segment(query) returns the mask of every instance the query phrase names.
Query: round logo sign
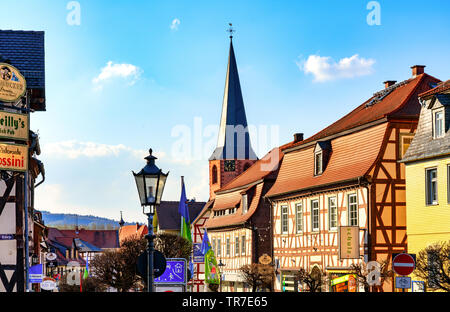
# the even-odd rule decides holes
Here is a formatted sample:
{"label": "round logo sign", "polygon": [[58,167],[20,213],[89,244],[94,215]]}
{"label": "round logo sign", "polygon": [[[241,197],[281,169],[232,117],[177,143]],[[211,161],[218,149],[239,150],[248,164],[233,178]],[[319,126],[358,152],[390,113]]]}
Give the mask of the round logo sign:
{"label": "round logo sign", "polygon": [[46,254],[46,258],[48,261],[52,261],[56,259],[57,257],[56,253],[48,253]]}
{"label": "round logo sign", "polygon": [[9,64],[4,63],[0,63],[0,101],[9,102],[14,102],[21,98],[24,94],[26,90],[26,83],[25,79],[19,71],[19,70]]}
{"label": "round logo sign", "polygon": [[268,255],[267,254],[263,254],[260,258],[259,256],[259,263],[262,264],[267,265],[271,263],[272,262],[272,258]]}

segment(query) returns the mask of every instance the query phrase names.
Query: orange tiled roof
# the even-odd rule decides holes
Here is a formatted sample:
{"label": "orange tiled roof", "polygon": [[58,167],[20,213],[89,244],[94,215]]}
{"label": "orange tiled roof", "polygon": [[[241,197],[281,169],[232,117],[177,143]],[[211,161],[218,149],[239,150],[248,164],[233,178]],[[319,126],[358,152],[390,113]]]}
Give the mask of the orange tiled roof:
{"label": "orange tiled roof", "polygon": [[[262,182],[253,187],[255,188],[255,193],[251,200],[248,204],[248,210],[244,215],[242,209],[242,205],[240,204],[235,213],[227,215],[214,217],[214,214],[211,214],[209,219],[205,223],[204,227],[209,229],[212,228],[237,225],[244,223],[246,221],[253,215],[257,208],[261,199],[262,190],[265,182]],[[215,210],[216,205],[225,206],[224,202],[230,203],[226,197],[230,194],[218,194],[215,199],[213,210]],[[240,189],[232,192],[233,196],[241,198]],[[227,208],[232,208],[235,206],[230,206]]]}
{"label": "orange tiled roof", "polygon": [[322,175],[314,176],[314,151],[315,145],[285,154],[277,179],[271,189],[267,192],[266,196],[268,197],[292,192],[340,181],[344,181],[357,178],[366,175],[377,158],[381,147],[387,126],[387,123],[383,123],[371,128],[334,139],[331,144],[332,148],[332,153],[327,166]]}
{"label": "orange tiled roof", "polygon": [[136,235],[140,238],[147,234],[148,233],[148,229],[146,225],[132,224],[134,225],[128,225],[122,226],[119,230],[119,240],[122,241],[126,238]]}
{"label": "orange tiled roof", "polygon": [[[305,140],[298,142],[292,142],[283,146],[283,150],[298,146],[330,136],[386,117],[391,117],[414,116],[418,117],[420,113],[420,105],[417,99],[418,94],[430,89],[430,83],[437,83],[439,80],[425,73],[395,85],[387,89],[375,93],[372,97],[352,111],[337,121]],[[374,104],[370,106],[371,100],[375,100]]]}

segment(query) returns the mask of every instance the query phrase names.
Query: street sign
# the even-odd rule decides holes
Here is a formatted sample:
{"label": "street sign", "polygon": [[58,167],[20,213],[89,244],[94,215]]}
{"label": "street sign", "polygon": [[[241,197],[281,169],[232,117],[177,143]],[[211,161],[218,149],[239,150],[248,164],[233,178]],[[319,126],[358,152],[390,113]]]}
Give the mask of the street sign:
{"label": "street sign", "polygon": [[172,284],[183,284],[187,283],[187,265],[185,259],[167,259],[166,268],[164,272],[160,277],[155,279],[155,283]]}
{"label": "street sign", "polygon": [[201,251],[201,243],[194,243],[193,246],[193,262],[196,263],[204,263],[205,258],[202,252]]}
{"label": "street sign", "polygon": [[41,283],[43,278],[43,266],[42,264],[38,264],[38,265],[31,266],[29,269],[29,282],[32,283]]}
{"label": "street sign", "polygon": [[412,281],[412,292],[425,292],[425,285],[424,281]]}
{"label": "street sign", "polygon": [[[162,253],[156,250],[152,253],[154,253],[153,258],[154,278],[156,278],[162,275],[163,274],[166,267],[166,259]],[[140,275],[146,282],[148,271],[148,260],[147,251],[144,251],[138,258],[137,268],[138,270],[138,275]]]}
{"label": "street sign", "polygon": [[412,273],[414,271],[415,267],[415,262],[413,257],[409,254],[405,253],[402,253],[395,256],[392,261],[392,266],[394,271],[399,275],[408,275]]}
{"label": "street sign", "polygon": [[411,288],[411,277],[403,276],[399,277],[396,277],[395,282],[396,288],[408,289]]}

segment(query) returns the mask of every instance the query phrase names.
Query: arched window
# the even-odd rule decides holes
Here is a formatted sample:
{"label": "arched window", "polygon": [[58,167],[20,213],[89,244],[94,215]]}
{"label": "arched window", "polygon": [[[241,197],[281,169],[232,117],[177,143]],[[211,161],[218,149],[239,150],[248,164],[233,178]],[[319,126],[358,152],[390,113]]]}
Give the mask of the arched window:
{"label": "arched window", "polygon": [[212,184],[216,184],[217,182],[217,166],[215,165],[213,165],[212,170]]}

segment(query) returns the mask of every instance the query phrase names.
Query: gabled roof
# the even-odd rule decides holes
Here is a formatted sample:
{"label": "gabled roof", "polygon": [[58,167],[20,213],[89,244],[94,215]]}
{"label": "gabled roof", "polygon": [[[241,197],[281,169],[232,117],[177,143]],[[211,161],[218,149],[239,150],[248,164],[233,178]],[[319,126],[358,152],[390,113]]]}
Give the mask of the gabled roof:
{"label": "gabled roof", "polygon": [[[230,193],[222,194],[218,194],[215,199],[214,206],[211,210],[219,210],[215,205],[222,205],[219,209],[232,208],[237,208],[235,212],[231,214],[220,216],[214,216],[214,214],[211,214],[209,219],[205,223],[204,227],[208,229],[215,228],[235,226],[241,225],[247,221],[254,214],[257,209],[262,198],[262,193],[264,186],[264,182],[261,182],[247,189],[248,192],[252,191],[252,195],[249,200],[248,207],[248,211],[244,214],[243,209],[241,202],[241,196],[239,191],[234,191]],[[237,199],[239,201],[237,205],[234,201],[228,201],[229,205],[223,205],[224,200],[226,202],[228,197],[230,196]]]}
{"label": "gabled roof", "polygon": [[346,115],[332,124],[305,140],[298,142],[293,142],[284,146],[283,150],[286,152],[292,148],[301,146],[311,142],[323,139],[356,128],[384,118],[398,118],[413,117],[418,118],[420,111],[420,105],[418,101],[418,94],[430,89],[430,85],[439,82],[439,80],[425,73],[395,84],[388,88],[375,93],[373,96]]}
{"label": "gabled roof", "polygon": [[[179,201],[162,201],[156,212],[157,216],[159,229],[164,230],[180,230],[181,226],[181,216],[178,210],[179,205]],[[190,220],[194,220],[206,204],[205,202],[188,201],[188,205],[189,215]]]}
{"label": "gabled roof", "polygon": [[[267,192],[266,196],[271,197],[300,192],[305,192],[331,185],[347,183],[354,183],[360,179],[367,177],[380,152],[387,127],[387,121],[404,119],[411,120],[417,120],[420,112],[420,106],[417,95],[427,90],[435,83],[440,80],[426,74],[422,74],[413,78],[403,81],[374,94],[371,98],[343,117],[324,129],[307,139],[299,142],[292,142],[285,145],[281,148],[285,153],[277,179],[271,189]],[[322,140],[329,140],[331,153],[325,171],[320,175],[314,177],[314,151],[315,143]]]}
{"label": "gabled roof", "polygon": [[[244,104],[241,89],[236,61],[232,41],[230,41],[230,47],[225,87],[217,146],[209,160],[218,159],[258,159],[251,146]],[[236,137],[234,131],[238,132]]]}
{"label": "gabled roof", "polygon": [[450,90],[450,80],[448,80],[438,84],[436,87],[423,93],[419,94],[419,97],[424,98],[440,93],[444,92],[445,91]]}
{"label": "gabled roof", "polygon": [[48,230],[48,239],[54,241],[58,242],[67,247],[71,247],[73,239],[78,238],[94,246],[102,249],[109,248],[119,248],[119,238],[117,230],[93,230],[79,229],[78,231],[74,230],[60,230],[55,228],[49,227]]}

